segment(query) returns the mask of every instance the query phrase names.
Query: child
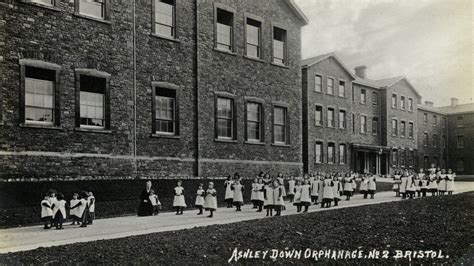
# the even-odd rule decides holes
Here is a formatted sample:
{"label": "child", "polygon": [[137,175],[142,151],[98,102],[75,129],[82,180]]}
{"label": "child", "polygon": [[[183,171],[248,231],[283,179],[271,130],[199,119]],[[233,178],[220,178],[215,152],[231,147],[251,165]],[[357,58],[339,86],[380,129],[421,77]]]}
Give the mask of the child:
{"label": "child", "polygon": [[440,172],[438,172],[438,190],[440,195],[444,195],[446,191],[447,187],[447,178],[445,170],[444,169]]}
{"label": "child", "polygon": [[406,192],[408,177],[408,173],[406,170],[402,175],[400,179],[401,179],[400,182],[399,192],[402,197],[402,199],[406,199]]}
{"label": "child", "polygon": [[447,180],[447,189],[448,195],[452,195],[455,189],[455,184],[454,182],[456,174],[452,172],[452,169],[448,169]]}
{"label": "child", "polygon": [[211,214],[206,217],[212,218],[213,216],[213,212],[216,211],[217,207],[217,192],[214,188],[214,183],[209,181],[208,188],[205,193],[206,196],[205,197],[204,205],[203,205],[206,210],[210,212],[210,213]]}
{"label": "child", "polygon": [[438,190],[437,178],[436,177],[435,170],[433,169],[432,168],[429,177],[429,186],[428,188],[430,193],[431,191],[433,197],[434,196],[435,196]]}
{"label": "child", "polygon": [[311,191],[311,200],[315,206],[317,204],[319,196],[319,187],[320,183],[319,180],[319,176],[316,176],[316,178],[310,178]]}
{"label": "child", "polygon": [[184,192],[185,192],[183,187],[180,185],[182,185],[182,181],[180,179],[177,183],[177,185],[174,189],[174,197],[173,206],[176,210],[176,215],[183,215],[184,208],[188,207],[187,206],[185,202]]}
{"label": "child", "polygon": [[416,173],[412,172],[408,174],[406,189],[406,194],[408,195],[410,199],[414,199],[413,198],[416,192],[416,185],[415,174]]}
{"label": "child", "polygon": [[41,202],[41,220],[44,224],[44,229],[49,229],[51,228],[52,218],[53,213],[50,201],[50,197],[48,193],[47,192],[44,196],[43,200]]}
{"label": "child", "polygon": [[74,193],[69,205],[71,207],[69,215],[72,221],[71,225],[75,225],[77,221],[78,225],[80,220],[81,217],[78,211],[78,208],[72,208],[77,205],[80,201],[78,198],[78,193]]}
{"label": "child", "polygon": [[292,175],[288,181],[288,191],[287,196],[288,198],[290,203],[292,203],[294,199],[295,193],[295,186],[296,182],[293,175]]}
{"label": "child", "polygon": [[154,190],[152,189],[151,188],[150,193],[149,200],[153,207],[153,215],[158,215],[159,213],[159,209],[161,206],[161,204],[158,198],[158,195],[156,195]]}
{"label": "child", "polygon": [[346,201],[349,201],[351,196],[352,196],[353,191],[352,182],[352,178],[350,174],[348,173],[347,173],[344,178],[343,181],[343,190],[344,194],[346,197]]}
{"label": "child", "polygon": [[310,204],[311,206],[311,186],[309,182],[309,179],[305,179],[303,184],[301,187],[300,204],[305,207],[304,212],[307,212],[309,207]]}
{"label": "child", "polygon": [[88,194],[88,207],[89,205],[88,212],[88,224],[91,224],[92,226],[94,219],[95,221],[95,198],[92,191],[89,191]]}
{"label": "child", "polygon": [[279,179],[275,179],[273,183],[274,190],[273,191],[273,196],[272,194],[274,204],[274,208],[276,212],[275,216],[281,216],[281,211],[284,207],[284,201],[283,197],[284,193],[284,189],[282,185],[279,181]]}
{"label": "child", "polygon": [[236,207],[236,211],[241,211],[241,207],[243,204],[243,192],[244,186],[240,183],[240,179],[235,179],[231,189],[233,190],[233,203]]}
{"label": "child", "polygon": [[265,185],[264,190],[264,207],[266,210],[266,216],[273,216],[274,200],[273,193],[274,195],[274,190],[273,183],[269,182]]}
{"label": "child", "polygon": [[88,202],[87,197],[88,199],[88,193],[84,191],[82,191],[81,194],[81,198],[79,204],[79,210],[81,217],[81,226],[79,227],[87,227],[88,215],[89,209]]}
{"label": "child", "polygon": [[57,197],[57,201],[55,205],[53,210],[56,229],[59,230],[63,229],[63,224],[64,220],[66,217],[66,201],[64,200],[64,196],[62,193],[58,193]]}
{"label": "child", "polygon": [[258,178],[255,178],[253,182],[252,181],[251,197],[251,201],[253,205],[253,209],[257,209],[258,207],[258,201],[257,197],[258,191]]}
{"label": "child", "polygon": [[417,173],[416,183],[416,187],[417,197],[421,197],[421,188],[422,182],[421,182],[425,175],[425,173],[424,173],[422,168],[420,168],[418,175]]}
{"label": "child", "polygon": [[233,200],[233,194],[234,194],[231,188],[234,182],[232,179],[232,178],[229,174],[227,178],[228,179],[224,182],[225,190],[225,200],[227,204],[227,208],[232,208]]}
{"label": "child", "polygon": [[369,175],[368,180],[368,193],[371,197],[371,199],[374,199],[374,196],[376,192],[376,179],[374,175],[368,174]]}
{"label": "child", "polygon": [[355,181],[358,176],[357,174],[352,171],[351,170],[351,175],[350,175],[352,179],[351,178],[352,187],[353,191],[352,189],[352,195],[350,196],[353,196],[356,190],[356,181]]}
{"label": "child", "polygon": [[197,190],[196,195],[195,206],[199,209],[199,213],[198,211],[197,215],[202,215],[203,213],[203,208],[205,192],[203,189],[203,184],[199,184],[198,190]]}
{"label": "child", "polygon": [[393,177],[393,183],[392,190],[396,193],[396,197],[399,197],[400,195],[400,188],[401,176],[399,171],[397,170],[395,170]]}
{"label": "child", "polygon": [[429,177],[426,173],[422,179],[421,179],[420,183],[420,187],[421,195],[422,197],[426,197],[426,194],[428,190],[429,181]]}
{"label": "child", "polygon": [[54,219],[55,215],[55,211],[54,211],[56,203],[57,205],[56,191],[52,189],[50,189],[49,192],[49,199],[51,207],[53,211],[52,216],[52,225],[50,226],[56,226],[55,220]]}
{"label": "child", "polygon": [[319,197],[318,196],[318,201],[322,203],[323,199],[323,191],[324,187],[323,186],[324,180],[326,173],[322,172],[321,172],[318,179],[319,179],[318,189],[318,193]]}
{"label": "child", "polygon": [[257,191],[256,196],[256,200],[258,209],[257,212],[262,212],[264,200],[264,186],[263,179],[264,178],[260,177],[258,178],[258,182],[256,186]]}
{"label": "child", "polygon": [[296,182],[294,189],[294,198],[293,205],[297,207],[297,212],[300,212],[302,207],[301,204],[301,200],[300,202],[301,196],[301,191],[302,183],[301,179],[298,179]]}
{"label": "child", "polygon": [[[284,178],[282,173],[280,171],[277,175],[277,179],[280,185],[284,187],[283,188],[285,187],[285,178]],[[284,188],[282,192],[283,194],[283,198],[287,197],[286,196],[286,192]]]}
{"label": "child", "polygon": [[329,208],[331,205],[331,203],[334,198],[333,188],[334,184],[331,177],[329,173],[327,173],[323,182],[323,190],[322,199],[321,208],[325,207]]}
{"label": "child", "polygon": [[340,181],[339,180],[339,174],[338,174],[334,176],[333,181],[334,186],[333,187],[334,205],[337,206],[338,206],[338,202],[341,200],[342,189],[342,185]]}
{"label": "child", "polygon": [[363,196],[364,199],[367,199],[368,191],[368,187],[369,179],[367,175],[368,174],[362,174],[361,179],[361,181],[359,187],[359,192],[364,195]]}

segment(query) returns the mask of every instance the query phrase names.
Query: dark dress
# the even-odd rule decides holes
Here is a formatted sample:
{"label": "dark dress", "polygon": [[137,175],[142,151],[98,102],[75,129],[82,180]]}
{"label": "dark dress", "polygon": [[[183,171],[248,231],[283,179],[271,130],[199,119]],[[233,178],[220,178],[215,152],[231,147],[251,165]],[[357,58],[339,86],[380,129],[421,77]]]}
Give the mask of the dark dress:
{"label": "dark dress", "polygon": [[[153,207],[149,198],[150,194],[150,191],[148,191],[145,189],[141,192],[140,197],[140,203],[138,209],[138,216],[149,216],[153,215]],[[143,201],[147,200],[146,201],[146,202]]]}

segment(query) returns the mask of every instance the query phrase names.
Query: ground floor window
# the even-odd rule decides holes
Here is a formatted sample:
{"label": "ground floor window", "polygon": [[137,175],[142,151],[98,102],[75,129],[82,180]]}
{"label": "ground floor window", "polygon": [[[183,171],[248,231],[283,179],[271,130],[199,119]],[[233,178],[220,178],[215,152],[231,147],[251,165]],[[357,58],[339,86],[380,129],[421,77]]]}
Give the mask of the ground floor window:
{"label": "ground floor window", "polygon": [[80,75],[80,127],[92,127],[105,128],[105,109],[106,87],[106,79],[98,77],[84,75]]}
{"label": "ground floor window", "polygon": [[154,97],[155,104],[155,133],[159,134],[176,135],[177,132],[176,127],[176,123],[177,119],[176,112],[177,107],[176,100],[176,90],[155,87],[155,99]]}
{"label": "ground floor window", "polygon": [[55,89],[56,71],[51,70],[27,66],[25,68],[25,75],[24,80],[25,88],[24,101],[25,123],[38,124],[46,124],[51,125],[54,123],[55,111],[55,99],[54,95]]}

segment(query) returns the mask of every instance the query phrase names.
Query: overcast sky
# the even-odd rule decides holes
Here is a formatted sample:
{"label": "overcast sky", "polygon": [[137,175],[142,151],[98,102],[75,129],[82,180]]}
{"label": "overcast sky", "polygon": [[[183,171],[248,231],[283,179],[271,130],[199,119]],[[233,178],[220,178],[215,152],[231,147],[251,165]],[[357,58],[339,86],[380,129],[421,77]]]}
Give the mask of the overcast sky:
{"label": "overcast sky", "polygon": [[351,69],[358,65],[367,65],[367,78],[379,79],[403,75],[419,90],[424,100],[431,100],[437,105],[448,105],[451,97],[458,97],[461,103],[474,102],[473,45],[473,0],[294,0],[310,20],[309,24],[302,29],[302,57],[306,58],[334,51]]}

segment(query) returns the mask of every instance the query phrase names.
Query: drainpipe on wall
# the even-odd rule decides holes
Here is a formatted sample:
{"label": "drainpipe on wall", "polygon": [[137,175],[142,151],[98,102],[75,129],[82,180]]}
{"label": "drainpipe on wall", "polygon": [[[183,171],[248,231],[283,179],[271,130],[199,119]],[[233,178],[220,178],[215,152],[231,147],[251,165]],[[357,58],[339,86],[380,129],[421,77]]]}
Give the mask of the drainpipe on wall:
{"label": "drainpipe on wall", "polygon": [[198,1],[200,0],[195,0],[195,54],[196,52],[195,61],[195,115],[196,113],[194,127],[195,125],[195,168],[194,175],[199,178],[200,174],[200,150],[199,152],[200,147],[199,142],[200,142],[199,129],[199,89],[199,47],[198,43],[199,35],[198,10]]}
{"label": "drainpipe on wall", "polygon": [[137,93],[136,86],[136,0],[133,0],[133,9],[132,13],[133,19],[133,46],[132,50],[133,58],[133,122],[134,120],[133,129],[133,174],[136,179],[137,177],[137,172],[138,168],[137,163],[137,96],[136,91]]}

